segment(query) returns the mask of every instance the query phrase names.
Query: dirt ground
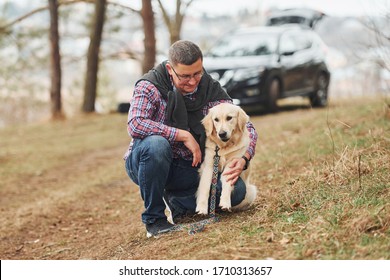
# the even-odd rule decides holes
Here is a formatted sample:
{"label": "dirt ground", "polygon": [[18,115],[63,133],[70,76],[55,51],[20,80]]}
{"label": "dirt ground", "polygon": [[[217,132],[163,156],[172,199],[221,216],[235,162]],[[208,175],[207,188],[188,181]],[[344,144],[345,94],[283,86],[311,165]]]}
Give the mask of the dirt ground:
{"label": "dirt ground", "polygon": [[[0,221],[0,259],[38,259],[98,259],[102,260],[109,259],[197,259],[222,258],[219,252],[208,246],[208,251],[192,249],[197,246],[195,240],[207,245],[212,240],[208,234],[200,234],[193,236],[183,233],[164,236],[164,242],[146,238],[145,228],[141,221],[140,216],[143,210],[143,204],[137,187],[127,176],[121,159],[129,140],[123,133],[126,115],[107,122],[112,123],[119,121],[121,137],[113,137],[111,146],[103,149],[83,150],[66,158],[50,168],[32,168],[30,172],[23,172],[22,176],[4,176],[5,181],[0,182],[1,210]],[[36,160],[39,166],[39,153],[35,149],[27,159],[21,157],[26,152],[0,156],[0,163],[10,158],[14,161]],[[88,134],[85,132],[78,132],[88,120],[68,125],[76,127],[69,130],[50,132],[48,137],[53,137],[58,133],[63,133],[63,137],[74,137],[78,133]],[[235,258],[236,250],[227,247],[227,254],[223,258]],[[38,136],[29,136],[30,145],[36,145],[39,141]],[[237,215],[227,215],[227,219],[240,219]],[[227,235],[217,230],[217,239]],[[250,258],[250,251],[243,254]],[[279,116],[288,120],[289,116]],[[44,150],[44,146],[36,149]],[[115,131],[110,133],[115,135]]]}
{"label": "dirt ground", "polygon": [[[35,146],[28,152],[18,153],[12,140],[3,138],[6,148],[13,147],[11,151],[0,150],[0,259],[19,259],[23,260],[46,259],[56,260],[77,259],[101,260],[118,259],[263,259],[271,258],[288,259],[303,255],[297,251],[291,242],[276,231],[274,236],[272,221],[267,222],[266,218],[273,213],[278,213],[284,193],[283,187],[272,175],[275,169],[285,173],[279,180],[294,176],[295,170],[291,169],[284,171],[271,160],[266,171],[265,160],[253,163],[255,181],[255,185],[260,186],[274,184],[274,188],[262,189],[261,193],[252,209],[244,213],[227,214],[222,217],[223,223],[217,226],[211,226],[209,231],[193,236],[183,233],[167,234],[163,240],[151,238],[147,240],[145,229],[140,219],[143,207],[138,188],[127,176],[121,159],[129,141],[125,134],[124,124],[127,116],[111,116],[103,124],[100,118],[62,125],[55,132],[51,127],[45,136],[53,141],[42,144],[41,150],[35,150]],[[289,126],[299,121],[309,122],[318,114],[322,114],[323,120],[326,112],[298,109],[274,115],[251,118],[257,130],[262,133],[261,145],[258,144],[259,154],[276,145],[276,151],[271,158],[278,156],[278,147],[284,147],[286,140],[296,141],[297,137],[307,138],[311,129],[303,126],[296,131],[290,131]],[[55,136],[75,141],[78,151],[67,156],[65,151],[61,160],[55,159],[52,167],[32,168],[42,164],[39,154],[46,153],[46,146],[55,145]],[[1,165],[12,161],[15,166],[34,166],[17,176],[19,170],[8,170],[8,174],[2,172]],[[32,145],[41,141],[34,135],[27,135],[19,145]],[[102,137],[95,141],[106,141],[103,148],[97,144],[91,148],[91,143],[94,137]],[[275,126],[280,123],[279,134],[274,134]],[[371,258],[363,252],[357,258]],[[105,134],[93,134],[98,130]],[[252,243],[255,235],[258,243]],[[63,149],[68,148],[64,140]],[[291,225],[284,222],[283,227]],[[15,139],[24,138],[14,135]],[[84,139],[85,143],[80,143],[80,139]],[[339,258],[348,258],[348,254]],[[1,131],[0,139],[5,134]],[[308,243],[308,250],[313,250]],[[117,123],[117,128],[111,128]],[[26,133],[24,128],[21,133]]]}
{"label": "dirt ground", "polygon": [[137,191],[136,187],[131,188],[129,179],[125,177],[113,180],[110,185],[102,184],[86,190],[78,190],[79,184],[74,184],[75,178],[92,178],[94,167],[100,164],[106,165],[118,160],[118,154],[123,153],[124,146],[106,150],[98,151],[89,155],[81,155],[70,163],[33,177],[20,178],[14,184],[14,188],[6,193],[3,192],[0,221],[1,227],[1,241],[0,245],[1,259],[104,259],[111,254],[106,248],[111,248],[117,244],[124,244],[124,239],[131,234],[136,234],[132,229],[129,222],[128,204],[129,192]]}

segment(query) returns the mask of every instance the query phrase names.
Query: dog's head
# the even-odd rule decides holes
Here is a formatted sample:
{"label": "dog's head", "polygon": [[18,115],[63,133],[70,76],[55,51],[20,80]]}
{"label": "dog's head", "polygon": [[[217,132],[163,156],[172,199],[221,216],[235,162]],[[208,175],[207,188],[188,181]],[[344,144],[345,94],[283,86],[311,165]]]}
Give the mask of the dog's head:
{"label": "dog's head", "polygon": [[215,142],[227,142],[233,138],[242,136],[242,134],[246,129],[246,124],[249,120],[248,115],[238,106],[232,104],[226,103],[222,103],[210,109],[208,113],[202,121],[202,123],[205,128],[206,136],[210,138]]}

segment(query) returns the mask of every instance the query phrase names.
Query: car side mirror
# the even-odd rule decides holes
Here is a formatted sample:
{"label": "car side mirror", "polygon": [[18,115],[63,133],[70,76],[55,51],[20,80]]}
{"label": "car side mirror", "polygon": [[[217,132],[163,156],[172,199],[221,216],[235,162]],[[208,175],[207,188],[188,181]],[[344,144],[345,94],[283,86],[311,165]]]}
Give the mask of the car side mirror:
{"label": "car side mirror", "polygon": [[294,51],[285,51],[280,54],[283,56],[290,56],[294,54],[296,52]]}

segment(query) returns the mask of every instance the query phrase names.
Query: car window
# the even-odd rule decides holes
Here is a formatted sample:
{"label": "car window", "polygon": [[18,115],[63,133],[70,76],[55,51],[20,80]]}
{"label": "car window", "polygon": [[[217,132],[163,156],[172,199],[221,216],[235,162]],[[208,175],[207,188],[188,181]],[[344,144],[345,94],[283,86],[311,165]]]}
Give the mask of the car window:
{"label": "car window", "polygon": [[269,19],[269,21],[268,25],[280,25],[292,23],[297,24],[306,24],[306,20],[304,17],[296,16],[283,16],[279,17],[276,17]]}
{"label": "car window", "polygon": [[253,56],[268,55],[276,52],[277,46],[277,35],[272,33],[244,33],[242,34],[235,34],[224,38],[220,41],[209,51],[207,55],[217,57],[223,57],[228,56],[232,57],[247,56]]}

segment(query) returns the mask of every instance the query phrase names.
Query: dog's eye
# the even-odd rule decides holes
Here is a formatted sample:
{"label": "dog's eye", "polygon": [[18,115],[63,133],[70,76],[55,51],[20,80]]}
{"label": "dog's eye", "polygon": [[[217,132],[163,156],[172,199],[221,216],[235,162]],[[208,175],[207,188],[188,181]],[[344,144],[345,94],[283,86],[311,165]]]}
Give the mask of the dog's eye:
{"label": "dog's eye", "polygon": [[232,120],[232,118],[233,117],[229,116],[225,119],[228,121]]}
{"label": "dog's eye", "polygon": [[214,119],[215,122],[219,122],[219,119],[217,118]]}

